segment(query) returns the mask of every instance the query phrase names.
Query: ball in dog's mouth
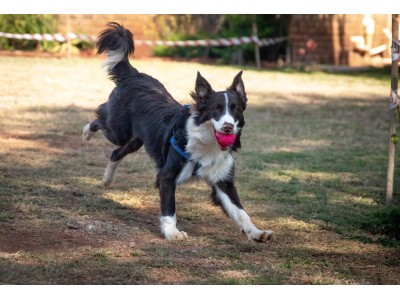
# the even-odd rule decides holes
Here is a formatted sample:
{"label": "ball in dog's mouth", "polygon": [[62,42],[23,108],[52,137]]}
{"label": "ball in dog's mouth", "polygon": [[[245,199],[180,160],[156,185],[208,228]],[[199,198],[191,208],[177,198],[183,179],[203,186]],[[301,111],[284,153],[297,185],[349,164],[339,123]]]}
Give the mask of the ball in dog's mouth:
{"label": "ball in dog's mouth", "polygon": [[215,134],[216,140],[219,146],[224,150],[230,146],[234,143],[236,138],[236,134],[224,134],[217,131],[215,131]]}

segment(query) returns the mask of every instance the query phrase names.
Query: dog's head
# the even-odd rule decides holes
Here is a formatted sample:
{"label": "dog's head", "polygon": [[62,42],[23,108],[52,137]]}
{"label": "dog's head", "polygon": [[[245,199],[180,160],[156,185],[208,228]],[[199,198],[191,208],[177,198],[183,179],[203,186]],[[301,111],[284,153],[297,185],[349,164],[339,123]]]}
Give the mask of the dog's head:
{"label": "dog's head", "polygon": [[245,89],[241,76],[243,75],[241,70],[234,78],[232,84],[224,91],[215,92],[205,78],[204,79],[198,71],[196,80],[195,91],[190,94],[196,103],[194,108],[196,116],[195,121],[197,125],[207,122],[211,122],[213,131],[213,133],[217,139],[221,137],[229,140],[229,136],[235,135],[234,142],[230,148],[236,150],[241,147],[240,140],[241,130],[245,123],[243,113],[246,108],[247,100]]}

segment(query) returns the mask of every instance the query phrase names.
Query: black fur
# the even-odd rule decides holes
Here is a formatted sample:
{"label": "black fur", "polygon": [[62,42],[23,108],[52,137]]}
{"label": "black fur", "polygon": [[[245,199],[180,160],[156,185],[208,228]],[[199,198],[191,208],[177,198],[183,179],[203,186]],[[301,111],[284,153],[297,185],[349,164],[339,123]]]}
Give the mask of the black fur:
{"label": "black fur", "polygon": [[[218,103],[215,96],[219,93],[215,92],[205,78],[204,79],[198,71],[196,81],[195,90],[190,93],[191,97],[196,101],[195,109],[198,113],[195,123],[200,124],[212,118],[214,114],[220,113],[219,109],[223,109],[223,103]],[[227,91],[235,101],[236,105],[232,114],[239,120],[238,127],[243,129],[245,122],[243,113],[247,106],[247,98],[243,82],[241,79],[242,71],[240,71],[235,77],[231,86],[227,90]],[[241,144],[240,140],[241,136],[241,129],[238,133],[235,141],[231,148],[234,152],[241,148]],[[222,96],[220,99],[224,100]],[[223,93],[225,92],[218,92]]]}
{"label": "black fur", "polygon": [[103,31],[100,36],[97,46],[100,53],[107,50],[109,46],[115,51],[115,44],[124,49],[126,54],[126,58],[117,64],[114,68],[109,71],[109,75],[113,78],[117,85],[110,95],[108,102],[100,105],[96,112],[97,116],[97,121],[101,124],[101,128],[107,139],[114,144],[118,146],[124,146],[130,141],[135,140],[144,144],[148,153],[155,161],[158,169],[162,169],[166,160],[166,154],[169,148],[167,140],[171,133],[175,123],[180,123],[183,116],[179,112],[183,109],[181,104],[174,100],[162,84],[157,80],[148,75],[138,72],[135,68],[131,66],[127,58],[130,51],[134,49],[133,45],[132,34],[127,30],[115,23],[110,23],[111,28]]}
{"label": "black fur", "polygon": [[129,62],[128,57],[134,50],[132,33],[116,23],[110,23],[108,28],[101,33],[97,44],[99,54],[110,50],[115,51],[122,49],[125,56],[115,67],[109,70],[110,77],[117,85],[110,95],[108,102],[99,106],[96,112],[97,118],[90,125],[90,131],[102,130],[106,138],[112,143],[120,147],[113,151],[110,161],[118,161],[128,154],[136,151],[145,145],[146,150],[155,162],[157,167],[160,171],[157,177],[156,185],[160,190],[162,215],[173,215],[175,211],[174,196],[175,186],[173,182],[186,161],[170,147],[169,140],[173,130],[178,143],[182,148],[186,144],[185,127],[186,120],[190,115],[187,110],[173,98],[159,81],[148,75],[138,72]]}
{"label": "black fur", "polygon": [[[108,73],[116,85],[107,102],[100,105],[96,112],[97,117],[89,126],[91,133],[101,129],[107,139],[118,147],[111,155],[110,162],[117,162],[125,156],[138,150],[144,145],[147,152],[154,161],[158,170],[156,185],[159,189],[161,204],[161,216],[173,216],[175,212],[175,199],[176,179],[187,162],[170,144],[169,140],[173,132],[177,144],[184,150],[188,142],[186,127],[189,117],[194,116],[195,124],[199,125],[212,119],[218,119],[228,108],[230,113],[237,121],[240,129],[245,125],[243,112],[246,108],[247,99],[243,83],[241,79],[242,72],[236,75],[231,86],[224,92],[215,92],[207,81],[198,72],[194,92],[190,93],[195,102],[189,110],[176,101],[159,81],[148,75],[141,73],[130,64],[128,58],[134,51],[133,37],[130,31],[115,23],[110,23],[109,28],[101,32],[97,45],[99,53],[106,52],[112,64],[108,65]],[[212,197],[214,203],[221,204],[216,194],[216,188],[228,195],[234,205],[242,209],[236,189],[233,183],[233,165],[230,175],[218,182],[210,182],[213,190]],[[241,130],[239,130],[235,142],[228,151],[236,150],[241,147],[240,140]],[[229,94],[230,104],[224,106],[224,93]]]}

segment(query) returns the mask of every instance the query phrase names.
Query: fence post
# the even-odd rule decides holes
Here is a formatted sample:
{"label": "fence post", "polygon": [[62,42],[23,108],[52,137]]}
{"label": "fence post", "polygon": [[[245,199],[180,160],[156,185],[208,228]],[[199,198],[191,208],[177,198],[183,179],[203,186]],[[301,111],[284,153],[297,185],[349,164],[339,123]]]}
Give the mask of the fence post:
{"label": "fence post", "polygon": [[[395,145],[392,140],[392,136],[396,134],[396,122],[395,109],[389,109],[390,121],[390,125],[389,146],[388,169],[387,174],[386,197],[385,205],[387,206],[392,203],[393,193],[394,163],[395,157]],[[398,83],[398,60],[392,60],[391,69],[391,95],[393,91],[397,93]],[[399,35],[399,28],[398,15],[393,13],[392,18],[392,40],[398,41]],[[392,52],[393,50],[394,47],[392,45]]]}
{"label": "fence post", "polygon": [[[261,67],[260,52],[260,48],[256,43],[255,45],[255,60],[257,68],[260,69]],[[258,36],[258,31],[256,19],[256,15],[253,15],[253,19],[252,26],[253,36]]]}
{"label": "fence post", "polygon": [[67,58],[70,58],[71,56],[71,40],[68,36],[68,33],[71,32],[70,15],[68,14],[66,14],[66,18],[67,32]]}

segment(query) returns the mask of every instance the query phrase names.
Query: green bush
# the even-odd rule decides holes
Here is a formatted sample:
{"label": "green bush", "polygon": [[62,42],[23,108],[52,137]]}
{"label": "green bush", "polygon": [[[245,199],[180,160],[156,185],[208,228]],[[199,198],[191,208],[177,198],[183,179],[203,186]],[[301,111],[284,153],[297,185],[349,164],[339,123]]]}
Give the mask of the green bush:
{"label": "green bush", "polygon": [[[253,34],[252,30],[253,16],[251,15],[229,15],[227,20],[227,24],[222,28],[220,33],[222,37],[231,37],[252,36]],[[254,61],[254,44],[251,43],[243,45],[230,47],[215,47],[211,49],[210,53],[210,57],[219,58],[219,61],[223,63],[229,63],[235,60],[235,54],[242,55],[243,61]],[[266,26],[265,21],[265,16],[261,15],[256,16],[258,28],[258,37],[264,37],[269,36],[273,30],[271,26]]]}
{"label": "green bush", "polygon": [[[158,46],[154,48],[153,53],[156,56],[166,57],[181,58],[192,58],[201,57],[205,56],[206,52],[206,47],[178,47],[162,46]],[[195,40],[200,39],[204,39],[205,37],[201,35],[193,35],[182,33],[177,33],[172,35],[169,35],[167,39],[172,41]]]}
{"label": "green bush", "polygon": [[[253,15],[174,15],[165,20],[162,24],[162,38],[169,40],[193,40],[204,39],[225,38],[247,36],[253,36]],[[216,59],[221,63],[236,63],[249,61],[254,62],[254,44],[248,44],[244,45],[227,47],[175,47],[159,46],[154,48],[154,56],[162,56],[188,58],[201,57],[207,57]],[[258,36],[262,38],[287,35],[288,26],[289,20],[289,16],[263,15],[255,15],[258,31]],[[271,51],[272,46],[266,51],[261,48],[261,57],[267,60],[276,60],[280,45]]]}
{"label": "green bush", "polygon": [[[19,14],[15,15],[10,14],[8,15],[0,15],[0,31],[8,33],[17,33],[21,34],[26,33],[32,34],[39,33],[55,33],[57,29],[56,22],[56,18],[52,15]],[[46,51],[51,49],[58,45],[58,42],[48,41],[42,41],[20,40],[16,39],[0,38],[0,49],[11,50],[32,50],[40,48]]]}

